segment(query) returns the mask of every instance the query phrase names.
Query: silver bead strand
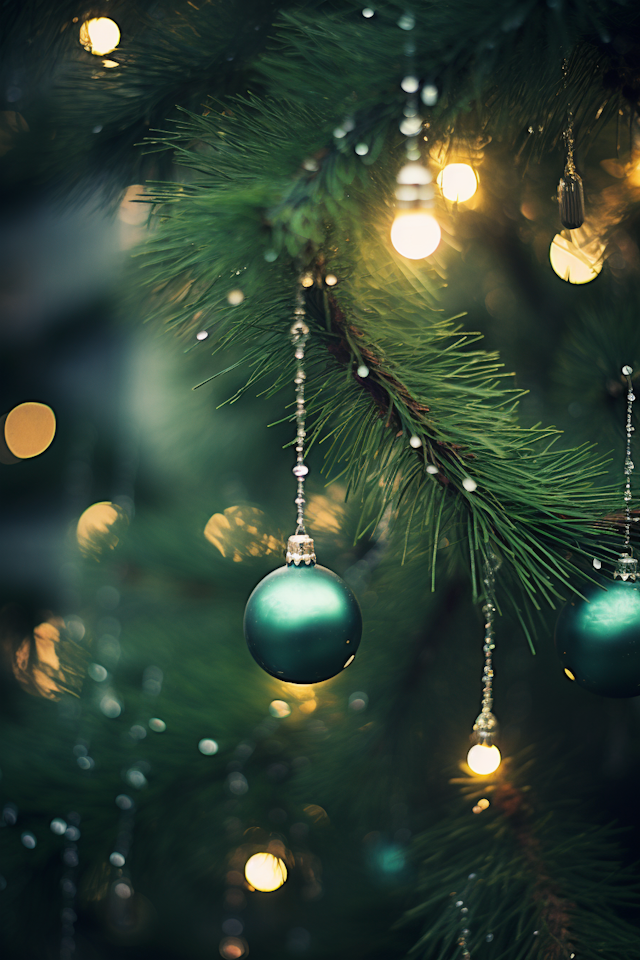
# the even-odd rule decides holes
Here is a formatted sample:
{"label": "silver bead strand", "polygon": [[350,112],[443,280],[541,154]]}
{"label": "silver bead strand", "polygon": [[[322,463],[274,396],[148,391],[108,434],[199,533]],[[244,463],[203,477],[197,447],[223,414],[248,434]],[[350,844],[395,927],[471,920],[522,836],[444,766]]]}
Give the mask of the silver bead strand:
{"label": "silver bead strand", "polygon": [[618,578],[625,581],[635,581],[637,576],[637,561],[633,556],[631,544],[631,503],[632,499],[631,482],[631,476],[635,467],[631,454],[631,441],[634,428],[632,421],[633,417],[633,403],[635,399],[631,377],[633,373],[632,366],[624,365],[621,370],[627,381],[626,443],[624,467],[625,485],[624,493],[625,511],[625,536],[623,548],[621,555],[618,559],[614,572],[614,579]]}
{"label": "silver bead strand", "polygon": [[476,735],[478,743],[488,746],[493,745],[493,738],[497,731],[498,723],[492,711],[493,703],[493,681],[494,673],[492,659],[495,647],[494,620],[496,611],[495,596],[495,571],[497,567],[497,561],[492,551],[485,562],[483,579],[485,600],[482,610],[485,617],[483,651],[485,655],[485,662],[483,672],[483,690],[481,710],[474,724],[473,730]]}
{"label": "silver bead strand", "polygon": [[305,463],[306,412],[305,401],[305,387],[306,375],[304,367],[305,348],[309,335],[309,328],[305,322],[304,292],[299,287],[296,298],[296,306],[294,310],[294,321],[290,329],[291,341],[294,347],[296,366],[294,381],[296,398],[296,463],[292,471],[297,480],[297,492],[295,500],[297,525],[294,536],[289,538],[286,556],[286,563],[293,563],[297,566],[302,562],[308,565],[316,560],[313,541],[306,533],[304,515],[305,499],[305,481],[309,471]]}

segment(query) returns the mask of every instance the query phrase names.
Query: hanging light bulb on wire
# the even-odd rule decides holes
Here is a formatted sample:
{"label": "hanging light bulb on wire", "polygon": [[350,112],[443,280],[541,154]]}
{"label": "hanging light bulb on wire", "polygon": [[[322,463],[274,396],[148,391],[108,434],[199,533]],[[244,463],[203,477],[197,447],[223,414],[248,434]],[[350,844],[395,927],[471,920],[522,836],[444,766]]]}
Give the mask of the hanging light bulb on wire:
{"label": "hanging light bulb on wire", "polygon": [[424,208],[433,198],[433,190],[430,171],[415,160],[404,165],[398,173],[396,195],[398,211],[391,230],[391,241],[397,252],[409,259],[422,259],[433,253],[438,247],[441,237],[440,226],[433,216]]}
{"label": "hanging light bulb on wire", "polygon": [[501,764],[501,753],[493,741],[498,731],[498,722],[492,711],[493,699],[492,685],[493,681],[493,672],[492,655],[495,648],[493,622],[496,611],[495,596],[495,570],[497,566],[497,560],[491,551],[485,563],[484,573],[485,601],[482,610],[485,616],[485,629],[483,650],[485,655],[485,664],[483,672],[483,694],[481,711],[474,724],[473,731],[475,742],[467,753],[467,764],[474,773],[481,776],[486,776],[495,772]]}
{"label": "hanging light bulb on wire", "polygon": [[435,252],[441,239],[440,225],[430,212],[434,195],[431,172],[421,163],[421,139],[424,129],[424,121],[419,114],[418,95],[420,84],[413,60],[415,49],[413,41],[405,42],[405,48],[407,73],[400,82],[400,87],[407,97],[399,127],[401,133],[408,138],[405,143],[407,162],[400,170],[397,177],[396,200],[397,213],[391,228],[391,244],[401,256],[414,260],[423,259]]}

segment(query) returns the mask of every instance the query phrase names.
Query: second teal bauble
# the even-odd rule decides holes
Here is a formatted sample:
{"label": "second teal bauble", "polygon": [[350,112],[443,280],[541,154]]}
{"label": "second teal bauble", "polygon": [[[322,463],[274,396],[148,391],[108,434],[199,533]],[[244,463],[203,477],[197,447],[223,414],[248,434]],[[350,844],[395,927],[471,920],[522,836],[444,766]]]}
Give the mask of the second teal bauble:
{"label": "second teal bauble", "polygon": [[313,563],[296,565],[292,563],[269,573],[254,589],[247,602],[244,618],[244,632],[248,647],[255,660],[266,672],[280,680],[300,684],[311,684],[329,679],[344,670],[354,659],[362,635],[362,618],[358,602],[347,584],[329,569]]}
{"label": "second teal bauble", "polygon": [[555,637],[556,649],[566,672],[583,688],[605,697],[628,698],[640,695],[640,582],[607,581],[605,591],[595,584],[581,589],[588,602],[577,597],[566,604],[557,621]]}

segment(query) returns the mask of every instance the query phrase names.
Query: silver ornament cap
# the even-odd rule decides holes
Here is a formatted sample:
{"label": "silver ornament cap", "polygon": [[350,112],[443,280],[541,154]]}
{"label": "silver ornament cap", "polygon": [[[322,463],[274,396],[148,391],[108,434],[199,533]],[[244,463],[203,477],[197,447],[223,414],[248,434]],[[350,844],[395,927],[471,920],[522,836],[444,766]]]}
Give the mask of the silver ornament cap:
{"label": "silver ornament cap", "polygon": [[296,534],[288,538],[287,549],[285,558],[287,564],[293,563],[298,566],[302,563],[309,565],[316,562],[316,555],[314,551],[314,542],[312,538],[306,534]]}
{"label": "silver ornament cap", "polygon": [[614,571],[614,579],[619,579],[623,581],[628,581],[635,582],[637,578],[637,568],[638,562],[636,558],[629,554],[622,554],[618,559]]}

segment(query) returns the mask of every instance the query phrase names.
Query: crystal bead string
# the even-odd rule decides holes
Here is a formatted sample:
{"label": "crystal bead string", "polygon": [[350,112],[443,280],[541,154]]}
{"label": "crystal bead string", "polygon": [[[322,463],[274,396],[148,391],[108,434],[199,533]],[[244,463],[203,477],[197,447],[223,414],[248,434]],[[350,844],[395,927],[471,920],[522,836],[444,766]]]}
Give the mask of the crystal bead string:
{"label": "crystal bead string", "polygon": [[[563,134],[567,154],[566,157],[566,172],[575,176],[576,172],[574,154],[574,120],[572,106],[570,102],[567,103],[567,113],[566,128]],[[563,88],[566,93],[568,83],[568,60],[565,58],[562,65],[563,83]]]}
{"label": "crystal bead string", "polygon": [[493,703],[493,693],[492,689],[494,672],[492,662],[492,655],[495,648],[494,635],[494,619],[496,610],[495,599],[495,562],[492,556],[485,561],[484,572],[484,581],[486,601],[482,608],[485,618],[485,629],[483,650],[485,655],[485,663],[483,673],[483,690],[481,716],[493,719],[492,709]]}
{"label": "crystal bead string", "polygon": [[631,445],[632,435],[635,429],[632,422],[633,416],[633,403],[635,399],[631,377],[633,373],[632,366],[626,365],[622,367],[622,373],[627,382],[627,403],[625,433],[626,431],[626,440],[624,468],[625,485],[623,498],[625,505],[625,532],[623,548],[614,570],[614,579],[634,582],[637,577],[637,569],[638,561],[634,558],[631,543],[631,526],[632,522],[631,511],[632,492],[631,487],[631,476],[635,466],[631,454]]}
{"label": "crystal bead string", "polygon": [[626,441],[625,463],[624,464],[625,486],[624,498],[625,504],[625,540],[624,544],[626,552],[631,553],[630,536],[631,519],[630,504],[632,499],[631,486],[631,475],[635,466],[631,457],[631,436],[634,431],[632,423],[633,405],[635,398],[631,376],[634,370],[626,364],[622,369],[622,373],[626,377],[627,383]]}
{"label": "crystal bead string", "polygon": [[295,501],[297,512],[296,535],[305,535],[304,507],[305,503],[305,480],[309,471],[304,462],[305,451],[304,442],[306,435],[306,429],[305,386],[306,374],[304,369],[305,347],[309,334],[309,329],[304,321],[305,313],[303,291],[299,288],[296,299],[296,306],[294,310],[294,322],[290,329],[296,363],[296,368],[294,381],[296,397],[296,463],[292,471],[297,480],[297,493]]}

